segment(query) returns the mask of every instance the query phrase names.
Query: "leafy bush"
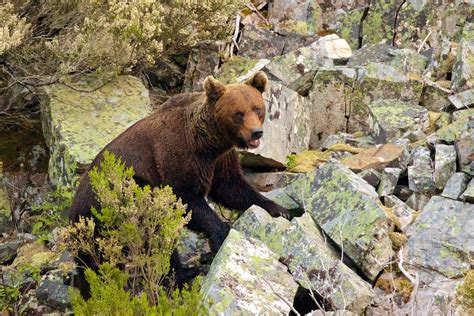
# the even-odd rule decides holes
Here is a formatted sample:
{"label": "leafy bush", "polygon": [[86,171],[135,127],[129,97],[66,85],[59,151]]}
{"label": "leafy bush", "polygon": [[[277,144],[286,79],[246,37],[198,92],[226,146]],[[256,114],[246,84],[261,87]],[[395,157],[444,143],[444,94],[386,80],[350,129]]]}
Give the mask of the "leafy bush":
{"label": "leafy bush", "polygon": [[0,54],[7,58],[10,70],[15,72],[15,76],[28,81],[65,82],[68,77],[93,72],[106,77],[129,71],[134,67],[139,68],[152,66],[157,59],[165,59],[170,56],[187,50],[200,41],[210,39],[224,39],[231,31],[232,23],[228,23],[230,18],[234,16],[243,2],[239,0],[207,0],[203,1],[187,0],[136,0],[132,1],[112,0],[89,0],[67,1],[59,0],[41,1],[23,0],[17,1],[7,0],[5,8],[0,9],[0,30],[4,30],[4,38],[0,36]]}
{"label": "leafy bush", "polygon": [[[99,210],[91,209],[96,221],[82,217],[79,222],[65,229],[65,244],[73,254],[83,253],[90,256],[95,265],[100,267],[97,274],[90,269],[86,269],[86,277],[91,287],[92,299],[85,301],[75,294],[74,298],[74,306],[76,314],[161,314],[176,309],[194,314],[200,311],[200,298],[197,282],[193,288],[171,293],[169,298],[162,285],[170,269],[170,258],[184,225],[189,221],[191,214],[185,215],[186,207],[173,193],[170,187],[157,188],[141,187],[133,180],[133,168],[126,168],[124,163],[109,152],[105,152],[99,169],[95,167],[90,173],[91,185],[101,206]],[[117,269],[118,265],[125,267],[124,271]]]}

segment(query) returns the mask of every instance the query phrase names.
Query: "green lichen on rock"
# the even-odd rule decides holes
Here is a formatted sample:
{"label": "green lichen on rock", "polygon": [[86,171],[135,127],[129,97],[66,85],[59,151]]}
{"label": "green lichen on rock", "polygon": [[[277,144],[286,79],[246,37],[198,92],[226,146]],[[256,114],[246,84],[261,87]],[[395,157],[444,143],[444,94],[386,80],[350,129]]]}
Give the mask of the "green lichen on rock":
{"label": "green lichen on rock", "polygon": [[43,130],[47,144],[50,149],[49,175],[54,185],[74,186],[76,181],[77,169],[83,169],[89,164],[102,148],[135,122],[149,114],[151,109],[147,90],[138,78],[130,76],[122,76],[96,90],[87,77],[75,83],[75,90],[60,84],[53,85],[48,87],[46,97],[41,101]]}
{"label": "green lichen on rock", "polygon": [[246,74],[256,65],[258,61],[256,60],[239,56],[234,56],[234,57],[222,65],[217,76],[217,79],[225,84],[238,83],[237,78]]}
{"label": "green lichen on rock", "polygon": [[474,109],[469,109],[456,112],[459,113],[456,117],[455,121],[448,125],[443,127],[436,131],[436,136],[441,140],[445,142],[450,144],[456,141],[467,128],[468,121],[470,116],[474,115]]}

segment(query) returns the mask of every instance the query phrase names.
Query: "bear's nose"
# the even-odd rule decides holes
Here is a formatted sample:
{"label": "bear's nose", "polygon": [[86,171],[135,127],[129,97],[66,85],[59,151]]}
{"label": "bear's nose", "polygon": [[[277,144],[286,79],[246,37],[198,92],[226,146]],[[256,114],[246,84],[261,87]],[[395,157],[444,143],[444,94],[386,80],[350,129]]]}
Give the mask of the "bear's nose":
{"label": "bear's nose", "polygon": [[258,139],[262,137],[263,135],[263,129],[261,128],[254,128],[256,129],[252,129],[252,133],[251,135],[252,139]]}

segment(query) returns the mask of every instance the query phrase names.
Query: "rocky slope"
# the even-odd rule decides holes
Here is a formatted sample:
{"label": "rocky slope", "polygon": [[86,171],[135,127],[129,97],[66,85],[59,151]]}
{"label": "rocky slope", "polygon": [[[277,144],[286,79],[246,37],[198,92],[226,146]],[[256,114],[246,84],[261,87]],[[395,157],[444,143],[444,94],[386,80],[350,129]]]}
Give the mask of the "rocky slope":
{"label": "rocky slope", "polygon": [[[218,44],[206,43],[193,51],[189,59],[184,90],[200,89],[205,76],[212,74],[227,83],[243,81],[259,69],[265,71],[271,80],[265,96],[267,113],[261,147],[251,152],[242,152],[242,163],[249,181],[271,198],[292,211],[293,219],[272,218],[260,208],[252,207],[235,221],[227,209],[225,218],[233,222],[233,228],[218,254],[211,261],[207,241],[193,232],[187,232],[180,245],[183,263],[208,271],[202,290],[204,297],[212,300],[211,313],[228,315],[309,313],[383,315],[389,314],[466,315],[473,311],[459,301],[457,293],[466,275],[473,275],[474,236],[474,26],[471,22],[474,6],[470,1],[402,1],[395,0],[347,2],[274,0],[271,4],[256,4],[266,15],[252,11],[242,13],[237,56],[220,66]],[[76,174],[106,142],[149,111],[147,91],[135,78],[121,77],[113,84],[97,91],[77,93],[65,87],[52,87],[42,104],[44,133],[50,150],[49,176],[51,181],[72,185]],[[48,249],[41,249],[31,259],[39,271],[39,279],[26,274],[20,281],[25,303],[22,311],[68,311],[67,292],[75,269],[63,270],[72,264],[66,253],[59,257]],[[0,244],[3,272],[26,260],[33,236],[20,234]]]}

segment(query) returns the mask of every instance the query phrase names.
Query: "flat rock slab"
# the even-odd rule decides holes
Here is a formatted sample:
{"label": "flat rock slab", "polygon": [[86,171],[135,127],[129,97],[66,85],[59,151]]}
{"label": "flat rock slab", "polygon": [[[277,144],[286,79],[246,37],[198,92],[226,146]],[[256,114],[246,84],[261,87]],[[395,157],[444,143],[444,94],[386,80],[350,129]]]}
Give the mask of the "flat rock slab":
{"label": "flat rock slab", "polygon": [[431,271],[435,271],[449,278],[457,278],[462,276],[470,267],[474,253],[474,219],[472,215],[474,214],[474,205],[453,200],[438,196],[433,196],[407,232],[408,238],[408,263],[416,267],[423,268]]}
{"label": "flat rock slab", "polygon": [[278,261],[279,257],[260,241],[253,239],[248,239],[237,231],[232,229],[213,261],[210,270],[203,283],[201,291],[205,302],[210,301],[209,314],[214,315],[237,315],[274,314],[289,314],[298,286],[287,271],[287,267]]}
{"label": "flat rock slab", "polygon": [[380,100],[369,104],[370,116],[369,122],[376,142],[381,143],[388,143],[393,142],[402,136],[406,131],[422,131],[428,127],[429,122],[428,115],[428,111],[423,107],[396,100]]}
{"label": "flat rock slab", "polygon": [[359,267],[369,279],[374,280],[377,275],[390,260],[393,254],[392,245],[387,233],[393,230],[393,226],[386,213],[374,188],[347,168],[335,161],[330,161],[313,173],[308,173],[306,177],[299,179],[288,187],[288,192],[291,197],[306,210],[330,238],[338,244],[344,251]]}
{"label": "flat rock slab", "polygon": [[386,196],[392,194],[398,182],[398,180],[402,171],[402,169],[398,168],[385,168],[382,174],[380,183],[378,189],[378,194],[381,196]]}
{"label": "flat rock slab", "polygon": [[430,150],[428,148],[419,146],[412,151],[412,165],[408,167],[408,173],[409,189],[415,192],[426,193],[434,192],[435,188],[435,183],[433,179],[433,174],[434,170],[432,166],[433,164],[431,160],[430,154]]}
{"label": "flat rock slab", "polygon": [[462,110],[454,112],[453,117],[454,122],[437,130],[435,134],[438,140],[448,144],[452,144],[461,137],[462,134],[469,129],[468,124],[471,116],[474,116],[474,109],[469,109],[465,110]]}
{"label": "flat rock slab", "polygon": [[456,171],[456,162],[457,158],[456,154],[456,150],[454,146],[447,145],[441,144],[436,144],[435,147],[435,163],[434,172],[433,176],[436,187],[441,190],[445,187],[447,183],[450,178]]}
{"label": "flat rock slab", "polygon": [[247,236],[259,239],[280,256],[282,262],[287,265],[294,278],[301,286],[315,290],[321,297],[337,309],[345,308],[354,312],[361,313],[373,298],[374,294],[369,284],[364,281],[343,263],[324,237],[311,217],[307,212],[302,217],[296,217],[290,222],[282,218],[273,218],[263,209],[253,206],[242,215],[233,227]]}
{"label": "flat rock slab", "polygon": [[387,167],[396,167],[405,170],[408,164],[410,156],[405,146],[390,144],[384,144],[372,148],[366,149],[355,155],[342,159],[341,163],[349,168],[353,171],[358,172],[363,170],[372,169],[381,172]]}
{"label": "flat rock slab", "polygon": [[474,179],[471,179],[471,180],[467,186],[466,190],[465,190],[461,196],[461,199],[467,202],[474,203]]}
{"label": "flat rock slab", "polygon": [[441,195],[444,197],[454,199],[456,200],[460,198],[461,194],[466,190],[467,184],[469,180],[469,176],[466,174],[462,172],[458,172],[453,174],[448,181]]}
{"label": "flat rock slab", "polygon": [[[121,76],[112,82],[92,92],[83,92],[69,88],[63,85],[52,85],[47,88],[47,97],[41,102],[43,131],[50,150],[49,175],[51,181],[55,184],[70,185],[75,186],[77,170],[85,169],[103,147],[137,121],[151,113],[148,91],[138,78],[130,76]],[[76,88],[87,91],[93,90],[94,86],[86,79],[75,84]]]}

